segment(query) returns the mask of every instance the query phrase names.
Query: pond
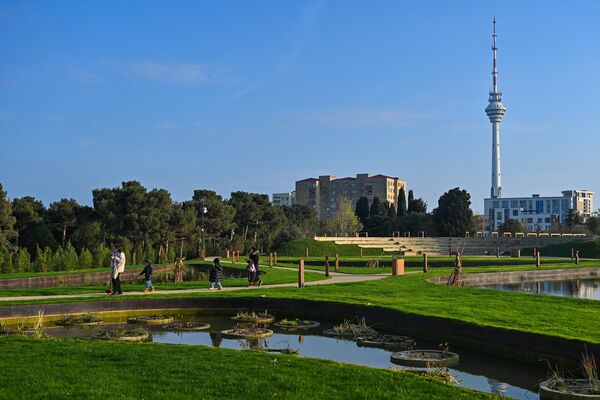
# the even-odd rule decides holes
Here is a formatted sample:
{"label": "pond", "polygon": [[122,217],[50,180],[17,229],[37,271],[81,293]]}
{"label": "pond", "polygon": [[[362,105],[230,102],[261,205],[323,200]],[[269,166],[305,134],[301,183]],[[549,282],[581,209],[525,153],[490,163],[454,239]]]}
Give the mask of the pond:
{"label": "pond", "polygon": [[600,279],[571,279],[569,280],[537,281],[513,283],[492,284],[477,286],[481,288],[490,289],[506,290],[536,294],[541,294],[566,297],[600,300]]}
{"label": "pond", "polygon": [[[232,339],[224,337],[220,332],[236,326],[229,316],[206,316],[200,315],[193,318],[211,323],[210,329],[203,331],[183,332],[166,329],[162,326],[143,326],[151,332],[151,341],[162,343],[210,346],[234,349],[290,348],[298,351],[300,357],[312,357],[378,368],[392,368],[390,357],[393,351],[375,348],[359,347],[355,341],[322,336],[323,329],[333,328],[334,323],[321,321],[321,327],[299,331],[287,331],[268,324],[268,328],[274,330],[274,335],[265,339]],[[450,351],[460,354],[460,364],[449,369],[450,373],[459,380],[458,386],[519,399],[537,399],[537,385],[546,377],[546,369],[542,366],[478,352],[450,345]],[[90,337],[101,329],[111,327],[135,327],[124,320],[114,320],[102,327],[55,327],[46,330],[46,334],[57,337],[72,338]],[[416,338],[416,349],[438,349],[438,343]],[[295,316],[285,315],[289,318]]]}

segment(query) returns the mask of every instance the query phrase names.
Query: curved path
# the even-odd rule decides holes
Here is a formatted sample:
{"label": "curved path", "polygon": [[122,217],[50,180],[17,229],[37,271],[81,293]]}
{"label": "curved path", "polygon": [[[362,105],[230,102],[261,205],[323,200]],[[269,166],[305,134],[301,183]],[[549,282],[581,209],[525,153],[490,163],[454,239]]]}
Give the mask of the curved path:
{"label": "curved path", "polygon": [[[390,274],[349,274],[330,272],[330,278],[324,280],[307,282],[304,286],[323,285],[368,281],[382,279],[391,276]],[[0,302],[27,300],[34,300],[55,299],[105,297],[110,297],[105,293],[86,293],[84,294],[44,295],[24,296],[0,297]],[[207,288],[194,288],[192,289],[156,290],[151,293],[145,293],[141,291],[130,292],[126,292],[125,295],[130,295],[151,296],[154,294],[181,294],[211,292],[219,292],[216,290],[210,290]],[[261,288],[297,287],[297,283],[285,283],[283,284],[262,285]],[[240,287],[224,287],[222,291],[250,290],[257,289],[257,287],[250,287],[242,286]],[[298,271],[295,268],[281,267],[272,267],[272,268]],[[324,274],[324,271],[312,270],[306,270],[308,272]]]}

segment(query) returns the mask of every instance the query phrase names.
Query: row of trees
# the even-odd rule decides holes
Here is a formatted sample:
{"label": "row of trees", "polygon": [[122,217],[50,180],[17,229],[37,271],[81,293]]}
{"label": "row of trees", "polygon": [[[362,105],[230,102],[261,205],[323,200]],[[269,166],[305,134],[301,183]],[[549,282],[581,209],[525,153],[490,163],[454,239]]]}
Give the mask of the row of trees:
{"label": "row of trees", "polygon": [[472,231],[478,223],[470,208],[470,194],[464,190],[455,188],[443,194],[438,201],[438,207],[431,213],[427,213],[427,204],[422,198],[415,198],[412,189],[408,194],[408,202],[402,188],[395,206],[387,202],[381,202],[379,198],[374,198],[370,205],[368,198],[364,197],[359,198],[355,207],[355,214],[362,227],[362,231],[372,236],[390,236],[395,232],[410,232],[413,236],[423,231],[428,236],[464,236],[465,232]]}
{"label": "row of trees", "polygon": [[[42,202],[30,196],[10,200],[0,184],[0,245],[3,259],[10,258],[11,267],[0,265],[0,269],[14,268],[19,257],[37,259],[39,253],[36,249],[49,249],[54,253],[60,250],[64,252],[71,246],[79,256],[87,249],[94,254],[94,249],[105,248],[110,252],[110,244],[116,242],[122,243],[131,262],[136,263],[146,257],[156,261],[171,261],[180,254],[189,257],[198,256],[203,246],[209,254],[217,254],[227,248],[245,251],[251,246],[268,248],[287,240],[313,235],[321,228],[314,209],[306,206],[276,207],[271,205],[267,195],[235,191],[227,201],[211,190],[195,190],[191,200],[174,203],[169,192],[163,189],[148,190],[137,181],[123,182],[120,187],[96,189],[92,192],[93,206],[80,205],[74,199],[62,199],[52,203],[46,208]],[[106,265],[102,257],[93,257],[92,265]],[[68,265],[53,269],[70,269]]]}

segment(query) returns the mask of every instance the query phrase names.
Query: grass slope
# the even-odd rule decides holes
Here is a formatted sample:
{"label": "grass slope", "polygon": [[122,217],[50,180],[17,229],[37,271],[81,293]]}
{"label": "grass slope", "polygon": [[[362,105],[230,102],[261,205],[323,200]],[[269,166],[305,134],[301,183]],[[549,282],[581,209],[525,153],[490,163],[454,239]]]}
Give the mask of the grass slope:
{"label": "grass slope", "polygon": [[457,399],[492,399],[492,396],[442,384],[431,380],[403,372],[362,367],[322,360],[267,354],[251,351],[242,351],[195,346],[169,345],[154,343],[118,343],[95,341],[13,338],[0,338],[3,354],[0,360],[0,398],[17,400],[22,399],[209,399],[391,399],[421,400],[428,399],[452,400]]}
{"label": "grass slope", "polygon": [[[585,258],[600,258],[600,238],[595,240],[587,241],[575,241],[562,244],[551,245],[547,246],[540,250],[542,255],[558,257],[571,257],[571,249],[579,250],[580,257]],[[526,250],[531,252],[531,248]]]}
{"label": "grass slope", "polygon": [[[278,256],[306,257],[306,249],[308,248],[310,257],[314,257],[319,256],[323,257],[327,255],[332,256],[338,254],[341,256],[360,256],[360,249],[358,245],[338,245],[331,241],[318,241],[311,239],[297,239],[286,243],[277,249]],[[377,256],[382,254],[381,249],[363,249],[363,255]]]}

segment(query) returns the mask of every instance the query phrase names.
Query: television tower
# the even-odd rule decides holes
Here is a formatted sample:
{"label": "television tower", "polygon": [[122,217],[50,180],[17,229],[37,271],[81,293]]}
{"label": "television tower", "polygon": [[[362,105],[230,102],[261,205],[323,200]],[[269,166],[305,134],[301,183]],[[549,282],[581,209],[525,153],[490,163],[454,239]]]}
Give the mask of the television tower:
{"label": "television tower", "polygon": [[493,69],[492,73],[493,81],[493,88],[489,95],[489,103],[485,111],[492,124],[492,173],[491,198],[502,198],[502,193],[500,159],[500,123],[505,113],[506,109],[501,101],[502,94],[498,89],[498,75],[496,57],[497,53],[496,40],[496,22],[494,17],[493,22],[492,49],[493,53]]}

